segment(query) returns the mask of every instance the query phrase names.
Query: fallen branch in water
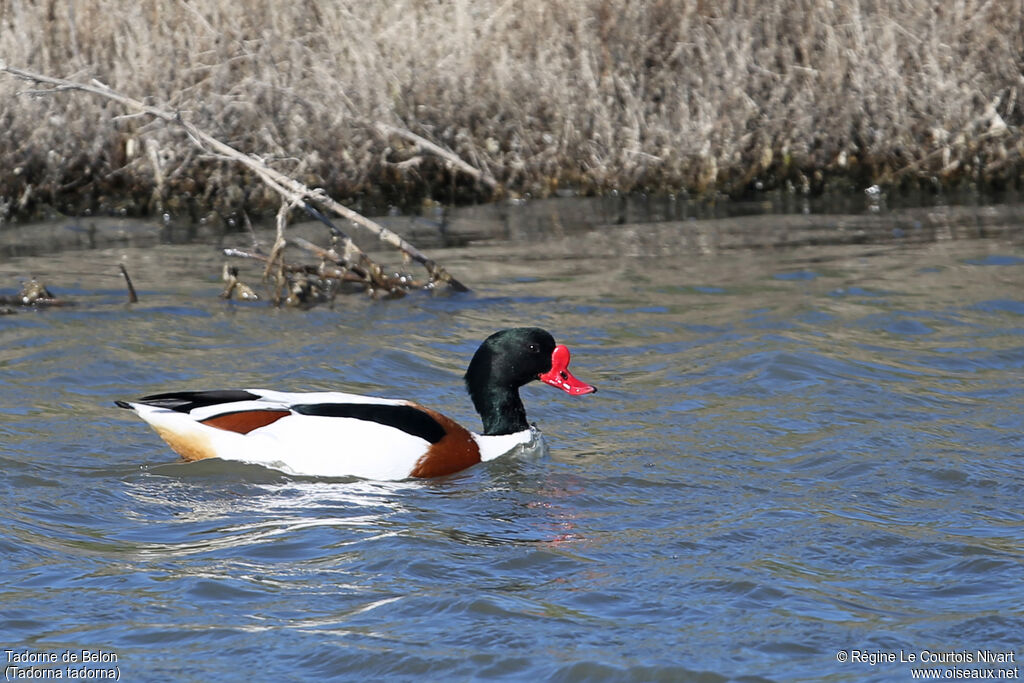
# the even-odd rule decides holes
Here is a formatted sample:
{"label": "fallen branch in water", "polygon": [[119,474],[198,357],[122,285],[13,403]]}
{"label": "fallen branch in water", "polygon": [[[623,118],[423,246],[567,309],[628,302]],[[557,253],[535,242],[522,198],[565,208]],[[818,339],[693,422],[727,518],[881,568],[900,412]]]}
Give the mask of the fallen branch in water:
{"label": "fallen branch in water", "polygon": [[222,292],[221,297],[227,299],[236,298],[247,301],[256,301],[260,298],[253,289],[238,279],[238,267],[229,267],[226,263],[223,274],[223,278],[227,285],[226,289]]}
{"label": "fallen branch in water", "polygon": [[129,303],[137,303],[139,299],[127,270],[123,264],[119,264],[119,268],[127,286],[129,297]]}
{"label": "fallen branch in water", "polygon": [[[423,289],[427,284],[401,274],[388,275],[383,272],[377,273],[372,280],[378,284],[367,287],[368,276],[357,267],[345,266],[346,259],[333,249],[325,249],[301,238],[295,237],[288,244],[311,254],[320,260],[317,265],[288,263],[280,256],[272,258],[261,253],[234,248],[223,249],[225,256],[258,261],[264,264],[264,268],[277,268],[278,276],[275,303],[291,306],[306,307],[332,301],[335,295],[344,288],[356,287],[355,291],[364,291],[375,298],[396,298],[404,295],[412,289]],[[251,288],[240,280],[238,268],[225,264],[222,278],[226,284],[221,298],[254,301],[260,298]]]}
{"label": "fallen branch in water", "polygon": [[[0,306],[36,307],[35,308],[71,305],[73,303],[54,296],[42,282],[33,277],[29,280],[22,283],[22,288],[16,296],[0,296]],[[6,308],[2,311],[6,314],[13,313],[14,309]]]}
{"label": "fallen branch in water", "polygon": [[[12,67],[0,62],[0,70],[21,79],[51,86],[50,90],[36,91],[32,94],[46,94],[71,90],[85,92],[107,98],[135,111],[181,127],[198,148],[241,164],[252,171],[267,185],[282,196],[283,204],[278,217],[278,237],[265,274],[268,278],[276,258],[284,247],[283,222],[291,206],[302,207],[315,217],[327,224],[335,240],[341,243],[344,255],[339,264],[365,276],[367,288],[371,291],[391,288],[395,282],[383,276],[383,270],[355,244],[349,236],[332,223],[312,205],[316,204],[367,229],[380,240],[398,249],[410,259],[419,263],[428,271],[429,279],[423,286],[429,289],[446,284],[455,291],[464,292],[469,290],[441,266],[392,231],[330,198],[321,188],[313,189],[270,167],[255,155],[242,153],[189,123],[180,113],[160,109],[121,94],[95,79],[88,84],[48,76]],[[454,155],[409,132],[384,126],[384,130],[417,138],[422,147],[451,161]],[[494,181],[459,159],[463,171],[472,172],[484,182]]]}

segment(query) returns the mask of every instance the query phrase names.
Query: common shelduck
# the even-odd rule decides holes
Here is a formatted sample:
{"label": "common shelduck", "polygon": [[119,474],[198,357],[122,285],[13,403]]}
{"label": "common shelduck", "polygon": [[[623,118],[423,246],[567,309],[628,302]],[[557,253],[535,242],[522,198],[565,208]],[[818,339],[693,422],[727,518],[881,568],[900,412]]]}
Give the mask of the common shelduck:
{"label": "common shelduck", "polygon": [[117,401],[118,406],[135,410],[186,461],[216,458],[259,464],[302,476],[352,476],[369,479],[388,480],[446,475],[495,458],[540,437],[528,423],[518,388],[536,379],[574,395],[593,393],[596,388],[575,378],[567,369],[571,355],[566,346],[556,344],[549,331],[528,327],[502,330],[488,337],[476,351],[465,374],[465,386],[483,423],[483,434],[472,433],[444,415],[413,402],[335,392],[291,393],[254,389],[174,392],[148,396],[133,402]]}

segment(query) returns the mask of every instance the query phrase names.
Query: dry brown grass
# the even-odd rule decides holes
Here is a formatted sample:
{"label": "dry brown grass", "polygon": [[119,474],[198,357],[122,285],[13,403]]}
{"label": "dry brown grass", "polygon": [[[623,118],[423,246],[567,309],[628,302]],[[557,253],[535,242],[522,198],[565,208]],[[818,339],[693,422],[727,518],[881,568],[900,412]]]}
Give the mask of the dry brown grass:
{"label": "dry brown grass", "polygon": [[[741,193],[763,185],[813,193],[837,181],[859,189],[871,184],[1020,184],[1024,165],[1024,0],[880,1],[787,0],[715,2],[708,0],[395,0],[391,2],[226,0],[0,0],[0,61],[56,76],[100,80],[116,90],[185,112],[198,127],[245,151],[274,160],[278,168],[342,198],[403,203],[431,195],[445,201],[479,197],[483,191],[431,159],[403,165],[415,150],[374,132],[374,121],[405,127],[489,171],[511,192],[544,195],[560,187],[585,192],[638,190]],[[36,98],[19,94],[28,84],[0,74],[0,218],[47,203],[63,211],[105,210],[197,212],[276,208],[277,198],[229,163],[199,155],[174,129],[140,119],[122,118],[117,106],[77,92]]]}

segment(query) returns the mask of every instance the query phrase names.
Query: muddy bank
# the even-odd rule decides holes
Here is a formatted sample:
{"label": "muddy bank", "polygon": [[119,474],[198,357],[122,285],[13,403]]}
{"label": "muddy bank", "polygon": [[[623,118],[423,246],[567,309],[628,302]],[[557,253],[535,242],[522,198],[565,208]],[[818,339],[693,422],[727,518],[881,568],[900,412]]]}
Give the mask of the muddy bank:
{"label": "muddy bank", "polygon": [[[565,254],[650,256],[697,255],[740,249],[778,249],[849,244],[913,244],[949,240],[1019,236],[1024,228],[1024,204],[935,206],[888,209],[870,207],[858,213],[774,213],[770,204],[732,202],[713,206],[665,198],[633,197],[607,197],[498,202],[479,206],[441,209],[418,216],[382,216],[373,218],[421,248],[433,251],[484,243],[565,242]],[[38,256],[68,250],[124,246],[143,247],[163,243],[194,244],[229,247],[248,247],[253,238],[232,221],[211,220],[198,223],[86,217],[60,219],[22,225],[8,225],[0,229],[0,255],[7,257]],[[286,235],[324,244],[329,240],[323,224],[299,220],[289,227]],[[399,260],[398,254],[377,243],[373,237],[349,226],[353,238],[365,249],[386,259]],[[272,242],[271,227],[257,224],[257,234],[266,245]]]}

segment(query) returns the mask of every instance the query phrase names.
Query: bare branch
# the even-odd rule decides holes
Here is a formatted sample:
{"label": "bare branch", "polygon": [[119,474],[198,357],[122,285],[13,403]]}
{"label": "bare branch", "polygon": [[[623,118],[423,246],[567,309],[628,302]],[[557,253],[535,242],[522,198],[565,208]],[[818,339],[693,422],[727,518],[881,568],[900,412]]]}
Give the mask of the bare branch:
{"label": "bare branch", "polygon": [[119,264],[119,268],[127,286],[129,297],[129,303],[137,303],[139,300],[131,279],[124,264]]}
{"label": "bare branch", "polygon": [[488,172],[475,168],[450,151],[404,128],[398,128],[378,121],[375,125],[377,130],[383,135],[394,135],[403,138],[416,145],[424,152],[440,157],[460,171],[472,177],[477,181],[486,185],[493,190],[498,188],[498,183]]}
{"label": "bare branch", "polygon": [[[95,79],[87,84],[51,77],[10,66],[0,60],[0,69],[20,79],[53,86],[53,91],[77,90],[97,95],[117,102],[130,109],[141,112],[182,128],[197,147],[240,163],[255,173],[260,179],[283,197],[285,201],[310,208],[308,202],[314,202],[342,217],[371,231],[381,240],[400,250],[427,270],[433,282],[444,282],[457,291],[469,291],[464,285],[452,276],[441,266],[389,229],[333,200],[321,188],[313,189],[268,166],[255,155],[243,153],[199,129],[185,119],[181,113],[164,110],[118,93]],[[459,160],[461,170],[482,174],[450,153],[407,131],[385,125],[384,130],[393,130],[396,134],[411,135],[422,141],[423,147],[448,159]],[[373,263],[342,230],[332,226],[334,236],[342,241],[346,253],[356,253],[365,264]],[[369,270],[379,269],[375,265]]]}

